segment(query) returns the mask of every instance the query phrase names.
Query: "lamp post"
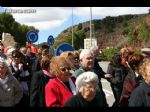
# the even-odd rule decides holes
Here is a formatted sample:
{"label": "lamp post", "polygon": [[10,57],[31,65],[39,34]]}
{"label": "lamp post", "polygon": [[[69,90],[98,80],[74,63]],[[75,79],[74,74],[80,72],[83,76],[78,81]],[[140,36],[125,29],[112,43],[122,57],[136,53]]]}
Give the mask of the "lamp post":
{"label": "lamp post", "polygon": [[74,43],[73,32],[73,6],[72,8],[72,47],[74,47]]}
{"label": "lamp post", "polygon": [[92,46],[92,7],[90,7],[90,34],[91,44],[91,48]]}

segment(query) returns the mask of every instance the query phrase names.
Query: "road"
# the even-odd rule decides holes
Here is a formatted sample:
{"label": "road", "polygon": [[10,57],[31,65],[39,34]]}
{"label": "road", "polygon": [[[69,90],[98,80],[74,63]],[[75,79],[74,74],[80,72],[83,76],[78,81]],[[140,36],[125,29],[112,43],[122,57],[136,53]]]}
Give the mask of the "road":
{"label": "road", "polygon": [[[101,82],[102,82],[103,90],[104,91],[106,96],[107,102],[109,105],[109,107],[111,107],[113,103],[115,100],[114,101],[114,96],[112,90],[110,86],[110,84],[106,79],[102,79]],[[103,61],[99,63],[102,68],[105,72],[107,71],[107,67],[109,62],[103,62]]]}

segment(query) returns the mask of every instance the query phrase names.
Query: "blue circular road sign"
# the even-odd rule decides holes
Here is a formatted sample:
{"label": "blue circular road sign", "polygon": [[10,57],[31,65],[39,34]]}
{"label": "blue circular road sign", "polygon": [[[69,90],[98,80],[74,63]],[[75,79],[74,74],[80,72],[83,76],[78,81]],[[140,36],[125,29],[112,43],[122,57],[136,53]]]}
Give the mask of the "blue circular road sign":
{"label": "blue circular road sign", "polygon": [[29,31],[26,36],[27,40],[28,41],[34,43],[38,40],[38,33],[34,31]]}
{"label": "blue circular road sign", "polygon": [[64,43],[65,44],[60,44],[57,48],[55,54],[57,56],[59,56],[62,52],[67,51],[74,51],[74,49],[70,44]]}
{"label": "blue circular road sign", "polygon": [[54,37],[51,35],[49,36],[47,41],[49,45],[53,46],[54,44]]}

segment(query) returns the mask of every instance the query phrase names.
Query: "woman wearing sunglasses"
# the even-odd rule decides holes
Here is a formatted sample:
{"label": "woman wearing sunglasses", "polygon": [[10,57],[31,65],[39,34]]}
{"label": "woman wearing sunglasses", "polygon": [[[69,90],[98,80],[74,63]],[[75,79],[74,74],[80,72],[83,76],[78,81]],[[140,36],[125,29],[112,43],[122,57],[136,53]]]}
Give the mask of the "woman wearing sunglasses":
{"label": "woman wearing sunglasses", "polygon": [[26,64],[22,63],[23,59],[22,61],[22,55],[23,55],[20,51],[16,50],[15,49],[12,53],[12,63],[10,64],[10,68],[14,77],[18,80],[20,84],[23,91],[23,96],[20,102],[17,106],[29,106],[29,90],[30,82],[31,74],[29,72],[28,68]]}
{"label": "woman wearing sunglasses", "polygon": [[53,57],[50,64],[50,72],[56,77],[53,79],[49,80],[49,81],[46,86],[45,89],[45,93],[46,107],[62,107],[67,100],[71,97],[76,94],[75,82],[75,78],[73,77],[72,76],[71,64],[66,58],[59,56],[55,56],[57,57]]}

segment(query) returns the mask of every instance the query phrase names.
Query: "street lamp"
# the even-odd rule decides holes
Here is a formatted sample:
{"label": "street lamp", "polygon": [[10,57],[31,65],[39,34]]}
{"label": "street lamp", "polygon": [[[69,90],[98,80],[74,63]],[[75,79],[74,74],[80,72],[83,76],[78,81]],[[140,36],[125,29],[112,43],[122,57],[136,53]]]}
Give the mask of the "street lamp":
{"label": "street lamp", "polygon": [[90,18],[91,16],[90,21],[90,34],[91,44],[91,48],[92,46],[92,7],[90,7]]}
{"label": "street lamp", "polygon": [[72,47],[74,47],[74,43],[73,34],[73,6],[72,8]]}

